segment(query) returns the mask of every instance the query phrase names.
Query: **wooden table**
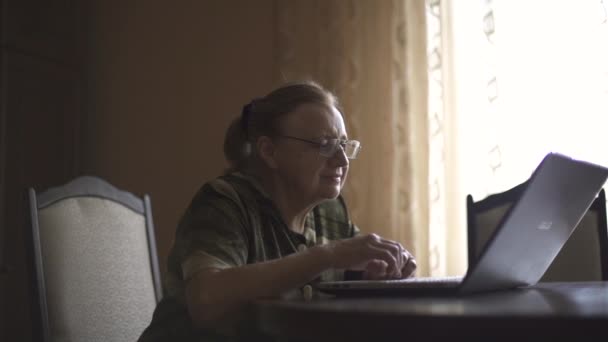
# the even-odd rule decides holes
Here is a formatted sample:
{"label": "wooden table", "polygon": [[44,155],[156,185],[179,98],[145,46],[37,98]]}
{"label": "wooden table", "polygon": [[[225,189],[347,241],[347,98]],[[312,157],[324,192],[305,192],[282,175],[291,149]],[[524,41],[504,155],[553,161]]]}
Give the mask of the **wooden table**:
{"label": "wooden table", "polygon": [[576,283],[544,283],[529,288],[459,297],[385,297],[363,298],[331,298],[317,299],[309,302],[296,300],[291,301],[277,300],[258,301],[253,305],[257,328],[264,334],[303,341],[383,341],[388,339],[408,341],[455,340],[469,340],[473,338],[486,338],[490,341],[503,340],[533,340],[563,337],[568,339],[608,341],[608,282],[580,282]]}

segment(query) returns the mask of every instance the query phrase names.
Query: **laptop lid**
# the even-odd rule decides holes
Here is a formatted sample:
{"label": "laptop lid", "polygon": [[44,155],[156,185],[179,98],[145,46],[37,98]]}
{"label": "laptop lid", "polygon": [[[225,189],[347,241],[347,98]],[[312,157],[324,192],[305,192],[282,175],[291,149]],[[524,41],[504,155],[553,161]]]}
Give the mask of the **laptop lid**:
{"label": "laptop lid", "polygon": [[335,294],[353,295],[434,294],[464,294],[512,288],[536,284],[553,261],[591,205],[608,177],[608,169],[604,167],[556,153],[550,153],[545,156],[529,179],[528,184],[518,200],[504,216],[485,246],[477,262],[468,269],[467,273],[461,282],[454,279],[441,284],[431,279],[417,279],[378,281],[337,281],[316,284],[319,290]]}
{"label": "laptop lid", "polygon": [[537,283],[549,267],[593,202],[608,177],[608,169],[602,166],[556,153],[548,153],[530,177],[529,183],[519,199],[505,216],[487,243],[478,260],[468,271],[460,287],[460,293],[470,293],[532,285]]}

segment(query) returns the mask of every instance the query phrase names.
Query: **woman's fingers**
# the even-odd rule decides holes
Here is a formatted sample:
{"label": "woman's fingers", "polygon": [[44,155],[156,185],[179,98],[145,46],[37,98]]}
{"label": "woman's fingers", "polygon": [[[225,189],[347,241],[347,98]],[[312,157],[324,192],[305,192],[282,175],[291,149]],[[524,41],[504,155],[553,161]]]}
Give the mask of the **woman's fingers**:
{"label": "woman's fingers", "polygon": [[369,278],[397,278],[406,277],[412,274],[416,267],[415,261],[412,256],[400,243],[382,238],[376,234],[369,234],[367,235],[362,235],[352,238],[338,241],[331,246],[333,253],[333,266],[337,268],[352,268],[365,269],[369,274]]}
{"label": "woman's fingers", "polygon": [[370,240],[370,244],[376,249],[376,253],[379,250],[384,251],[380,254],[375,255],[388,263],[388,267],[387,272],[387,276],[391,277],[400,278],[401,276],[401,271],[404,265],[403,253],[404,249],[400,244],[394,241],[384,239],[374,234],[374,238]]}
{"label": "woman's fingers", "polygon": [[386,271],[388,266],[387,263],[381,260],[373,260],[367,264],[365,270],[363,274],[363,279],[368,279],[373,280],[378,279],[382,279],[386,278]]}
{"label": "woman's fingers", "polygon": [[405,251],[404,256],[404,258],[407,258],[402,269],[402,277],[406,278],[412,276],[414,273],[417,267],[417,263],[416,263],[415,259],[409,252]]}
{"label": "woman's fingers", "polygon": [[395,257],[396,261],[396,266],[400,272],[396,272],[393,270],[389,270],[387,273],[393,277],[409,277],[413,275],[417,267],[417,264],[412,254],[399,243],[397,242],[381,238],[377,242],[377,246],[383,246],[380,248],[387,248],[392,253],[396,252],[397,257]]}
{"label": "woman's fingers", "polygon": [[374,246],[370,246],[369,249],[369,255],[370,259],[375,260],[383,261],[386,265],[386,277],[401,277],[401,269],[398,265],[399,256],[396,256],[390,251],[386,249]]}

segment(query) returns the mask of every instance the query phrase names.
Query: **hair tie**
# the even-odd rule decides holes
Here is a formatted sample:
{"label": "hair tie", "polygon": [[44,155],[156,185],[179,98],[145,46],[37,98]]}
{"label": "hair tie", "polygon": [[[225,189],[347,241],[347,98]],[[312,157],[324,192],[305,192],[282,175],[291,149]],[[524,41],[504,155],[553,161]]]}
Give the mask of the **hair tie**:
{"label": "hair tie", "polygon": [[249,118],[251,111],[252,103],[250,102],[243,107],[241,114],[242,118],[241,117],[242,122],[243,130],[247,136],[247,130],[249,122]]}
{"label": "hair tie", "polygon": [[248,129],[250,118],[254,104],[254,103],[260,99],[256,98],[244,106],[243,106],[241,115],[242,127],[243,131],[245,134],[246,139],[248,139]]}

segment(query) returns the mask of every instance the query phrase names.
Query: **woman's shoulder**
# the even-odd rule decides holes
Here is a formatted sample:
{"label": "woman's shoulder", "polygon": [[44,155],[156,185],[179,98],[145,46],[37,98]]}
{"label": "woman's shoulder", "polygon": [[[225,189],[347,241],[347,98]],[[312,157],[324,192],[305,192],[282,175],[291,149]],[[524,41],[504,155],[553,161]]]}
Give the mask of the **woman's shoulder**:
{"label": "woman's shoulder", "polygon": [[204,203],[207,204],[215,202],[222,202],[229,201],[235,204],[239,205],[245,202],[250,202],[261,196],[255,186],[248,177],[238,173],[230,173],[215,178],[206,182],[199,188],[192,201],[194,206]]}

